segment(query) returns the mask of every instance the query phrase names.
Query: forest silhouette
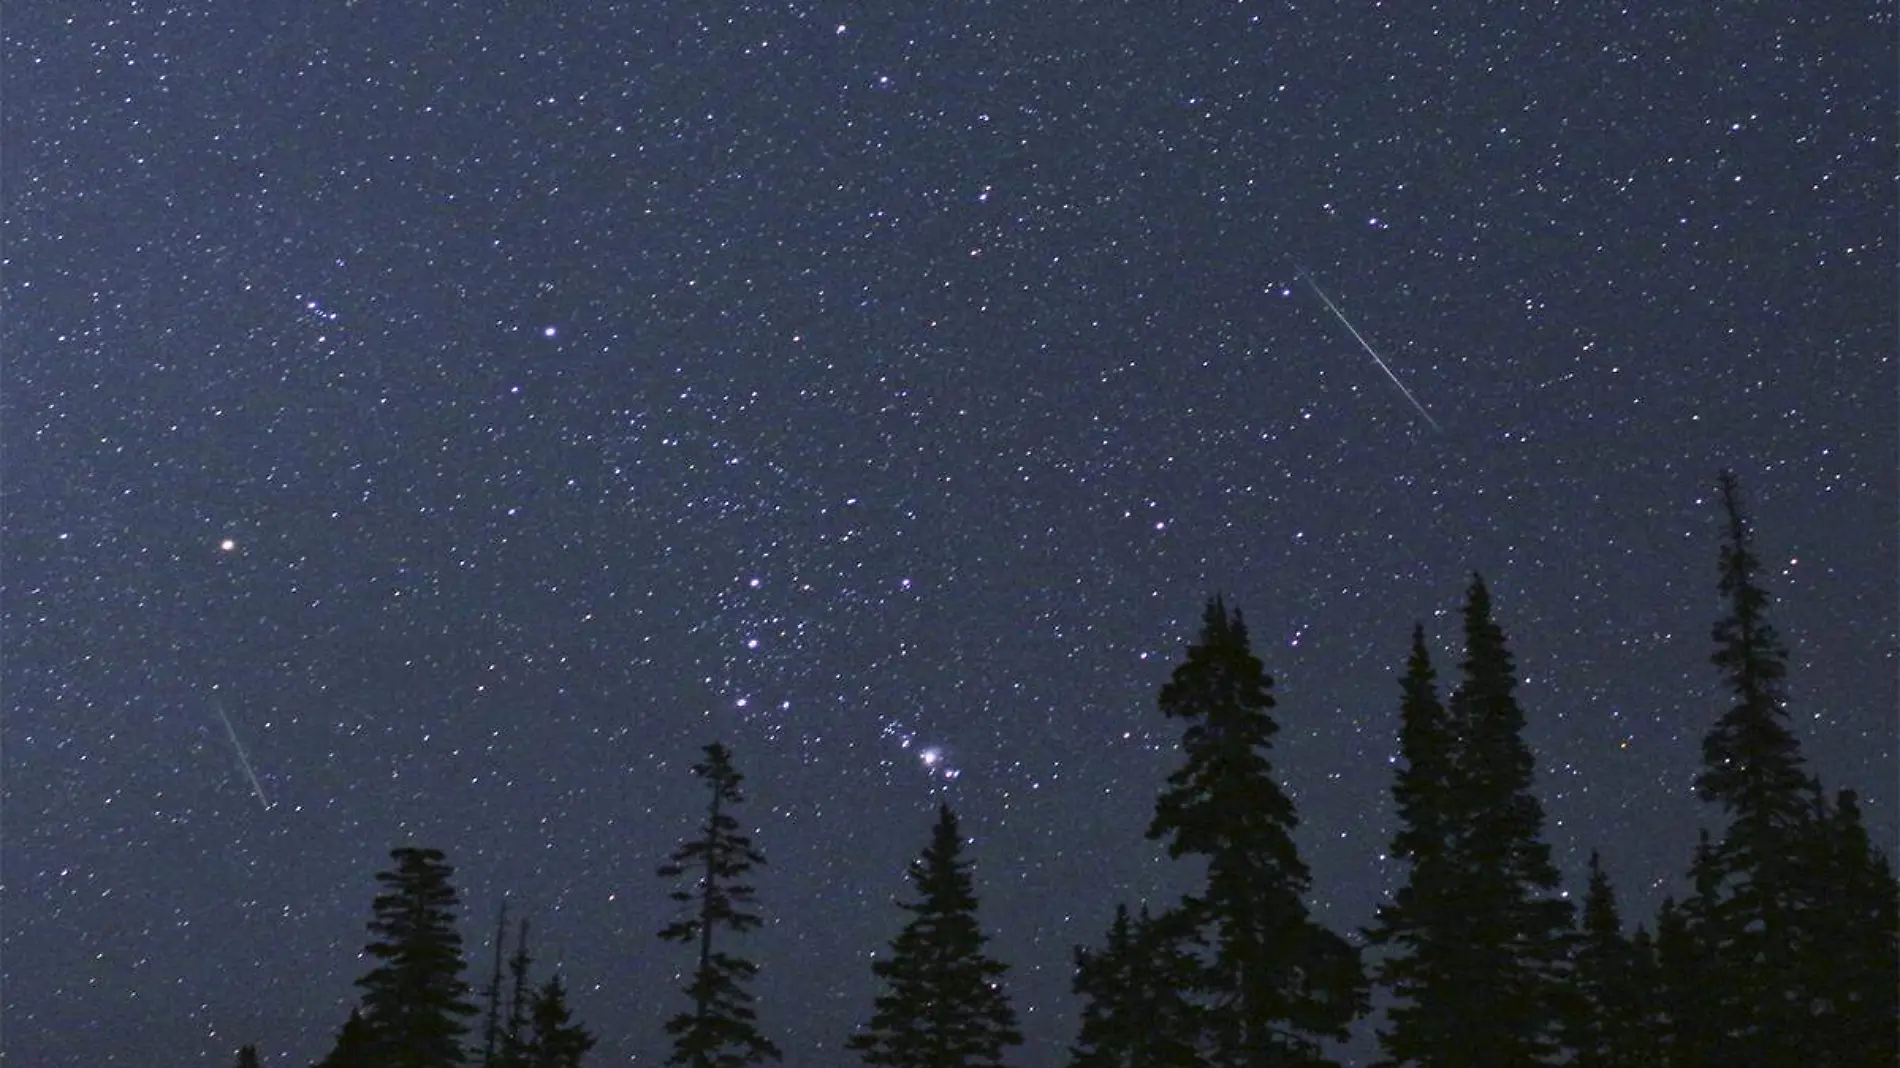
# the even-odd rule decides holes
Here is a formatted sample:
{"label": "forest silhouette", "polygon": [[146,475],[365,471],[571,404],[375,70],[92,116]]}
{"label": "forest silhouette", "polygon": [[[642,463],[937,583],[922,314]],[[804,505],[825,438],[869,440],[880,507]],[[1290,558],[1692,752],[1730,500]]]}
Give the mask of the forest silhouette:
{"label": "forest silhouette", "polygon": [[[1081,1008],[1070,1068],[1271,1068],[1331,1065],[1326,1045],[1375,1020],[1380,1066],[1503,1068],[1566,1064],[1584,1068],[1886,1068],[1900,1062],[1900,891],[1889,859],[1870,842],[1852,789],[1830,795],[1805,765],[1782,691],[1789,656],[1769,618],[1771,605],[1735,477],[1718,478],[1722,526],[1712,661],[1732,702],[1707,728],[1696,789],[1710,823],[1685,867],[1690,890],[1627,931],[1614,888],[1594,851],[1578,910],[1552,861],[1510,646],[1482,576],[1473,575],[1462,606],[1463,658],[1441,679],[1424,626],[1415,624],[1397,691],[1396,831],[1389,850],[1406,875],[1362,933],[1329,931],[1311,915],[1312,880],[1293,839],[1299,813],[1275,776],[1272,678],[1251,647],[1243,614],[1216,596],[1156,704],[1179,729],[1179,765],[1160,787],[1146,836],[1194,866],[1198,887],[1178,900],[1118,905],[1099,944],[1074,950],[1073,977]],[[569,1010],[563,976],[537,977],[528,923],[497,920],[492,967],[478,990],[459,933],[453,870],[440,850],[404,845],[377,879],[359,999],[318,1068],[580,1068],[596,1040]],[[1000,1068],[1023,1038],[1008,992],[1008,966],[989,943],[957,813],[943,805],[911,869],[902,930],[870,966],[882,989],[843,1046],[870,1068]],[[665,1021],[670,1066],[740,1068],[782,1058],[747,989],[759,967],[744,956],[744,936],[762,922],[753,871],[765,861],[733,814],[745,799],[732,751],[714,741],[691,770],[707,788],[706,815],[658,869],[677,917],[656,934],[681,960],[681,1010]],[[258,1046],[238,1050],[238,1068],[260,1068]]]}

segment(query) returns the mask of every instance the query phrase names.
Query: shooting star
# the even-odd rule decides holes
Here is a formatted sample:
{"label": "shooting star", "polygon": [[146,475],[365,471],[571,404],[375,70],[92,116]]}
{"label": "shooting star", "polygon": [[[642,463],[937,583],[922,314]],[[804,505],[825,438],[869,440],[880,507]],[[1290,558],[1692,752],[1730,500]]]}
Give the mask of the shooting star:
{"label": "shooting star", "polygon": [[1434,430],[1442,433],[1442,428],[1384,360],[1320,287],[1309,272],[1301,269],[1299,273],[1327,308],[1341,323],[1403,395]]}
{"label": "shooting star", "polygon": [[232,723],[224,711],[220,703],[214,701],[214,709],[224,727],[242,768],[265,812],[271,811],[271,804],[266,797],[259,780],[253,769],[246,752],[235,731]]}

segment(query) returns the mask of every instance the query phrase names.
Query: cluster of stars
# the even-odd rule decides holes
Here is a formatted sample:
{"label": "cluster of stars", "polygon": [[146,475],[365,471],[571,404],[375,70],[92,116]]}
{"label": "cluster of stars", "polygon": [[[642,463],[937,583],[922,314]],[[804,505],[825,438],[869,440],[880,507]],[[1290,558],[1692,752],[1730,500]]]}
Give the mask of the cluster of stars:
{"label": "cluster of stars", "polygon": [[505,894],[563,965],[602,1062],[661,1057],[659,1023],[631,1010],[677,996],[649,938],[670,907],[650,873],[702,810],[690,762],[714,738],[735,750],[767,871],[758,992],[790,1068],[823,1064],[873,995],[863,956],[891,936],[902,871],[943,799],[977,835],[982,907],[1032,1035],[1022,1068],[1062,1065],[1072,1036],[1071,947],[1094,942],[1116,903],[1181,891],[1141,833],[1179,737],[1154,700],[1210,593],[1243,609],[1277,687],[1275,766],[1297,799],[1315,897],[1342,930],[1369,919],[1386,885],[1396,676],[1414,619],[1454,663],[1452,604],[1473,570],[1485,572],[1519,659],[1555,853],[1573,872],[1600,846],[1639,917],[1678,881],[1702,813],[1687,790],[1714,690],[1707,669],[1714,469],[1741,469],[1800,674],[1804,752],[1829,786],[1857,786],[1876,834],[1894,836],[1892,606],[1857,578],[1891,569],[1893,266],[1889,56],[1818,8],[1685,27],[1669,10],[1306,7],[1269,19],[1240,6],[973,6],[816,20],[797,6],[436,5],[266,18],[198,4],[20,13],[8,35],[25,102],[9,146],[7,472],[5,696],[8,1052],[24,1064],[106,1063],[156,1048],[211,1062],[256,1039],[271,1063],[313,1063],[347,1014],[374,868],[392,844],[440,845],[457,865],[471,950]]}

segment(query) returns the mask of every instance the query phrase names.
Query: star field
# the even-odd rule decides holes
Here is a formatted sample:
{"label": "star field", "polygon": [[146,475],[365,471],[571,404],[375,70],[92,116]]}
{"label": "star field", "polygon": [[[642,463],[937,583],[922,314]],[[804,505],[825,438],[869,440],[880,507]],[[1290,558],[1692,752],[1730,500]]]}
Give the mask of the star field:
{"label": "star field", "polygon": [[[1483,571],[1517,658],[1550,839],[1573,887],[1599,847],[1633,921],[1680,887],[1704,808],[1690,793],[1704,731],[1724,705],[1708,656],[1716,603],[1716,469],[1740,474],[1791,657],[1790,702],[1805,753],[1827,787],[1856,787],[1876,839],[1897,846],[1896,369],[1892,11],[1886,6],[1564,8],[1223,3],[394,5],[25,5],[9,12],[4,76],[4,687],[0,1042],[19,1065],[219,1065],[249,1041],[276,1067],[315,1061],[353,1004],[375,873],[402,843],[447,851],[476,963],[505,893],[600,1041],[590,1064],[658,1063],[685,959],[653,936],[672,914],[654,869],[699,817],[698,750],[723,739],[744,775],[766,927],[737,947],[759,963],[760,1021],[794,1068],[833,1066],[875,992],[868,960],[898,929],[894,897],[942,799],[970,832],[983,917],[1029,1040],[1015,1064],[1057,1068],[1074,1033],[1070,947],[1098,940],[1116,904],[1179,894],[1187,877],[1141,837],[1176,741],[1153,702],[1213,592],[1242,607],[1279,699],[1276,768],[1299,807],[1319,918],[1351,933],[1403,872],[1386,862],[1400,673],[1413,620],[1425,621],[1448,672],[1465,581]],[[1424,420],[1303,280],[1305,270],[1431,415]]]}

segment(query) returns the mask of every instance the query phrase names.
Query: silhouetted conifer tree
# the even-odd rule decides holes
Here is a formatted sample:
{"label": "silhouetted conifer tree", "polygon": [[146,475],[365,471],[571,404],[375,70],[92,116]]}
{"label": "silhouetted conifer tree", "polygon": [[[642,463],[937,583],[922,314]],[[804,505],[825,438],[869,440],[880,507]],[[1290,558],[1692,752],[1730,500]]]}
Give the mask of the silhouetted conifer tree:
{"label": "silhouetted conifer tree", "polygon": [[1685,911],[1671,898],[1666,898],[1659,912],[1656,940],[1658,1006],[1663,1016],[1663,1063],[1675,1068],[1699,1068],[1711,1064],[1711,1053],[1717,1038],[1714,1030],[1712,978]]}
{"label": "silhouetted conifer tree", "polygon": [[1374,977],[1396,997],[1379,1037],[1389,1065],[1432,1065],[1461,1063],[1462,1035],[1480,1028],[1474,1016],[1484,1008],[1467,998],[1458,972],[1471,918],[1458,898],[1457,855],[1452,831],[1458,824],[1459,769],[1448,715],[1440,700],[1422,626],[1415,625],[1405,674],[1401,680],[1400,757],[1393,788],[1399,822],[1390,855],[1408,867],[1408,877],[1389,902],[1379,905],[1376,924],[1367,932],[1370,943],[1386,951],[1375,960]]}
{"label": "silhouetted conifer tree", "polygon": [[1000,1065],[1004,1049],[1022,1043],[1015,1013],[1000,983],[1008,968],[984,952],[986,940],[977,918],[978,904],[968,866],[960,859],[963,843],[953,811],[942,805],[929,845],[907,871],[918,899],[897,903],[911,918],[891,944],[890,954],[873,962],[873,974],[885,982],[885,992],[877,996],[869,1024],[848,1039],[847,1046],[874,1068],[993,1068]]}
{"label": "silhouetted conifer tree", "polygon": [[586,1053],[594,1047],[596,1040],[586,1029],[572,1021],[564,986],[560,977],[556,975],[549,978],[535,993],[530,1014],[534,1034],[528,1047],[527,1068],[579,1068]]}
{"label": "silhouetted conifer tree", "polygon": [[1723,471],[1718,482],[1725,528],[1719,558],[1720,591],[1727,610],[1715,625],[1713,658],[1735,702],[1703,739],[1703,770],[1696,783],[1700,796],[1724,809],[1728,830],[1712,847],[1699,851],[1694,875],[1701,888],[1684,909],[1710,982],[1711,1063],[1796,1067],[1810,1063],[1802,1050],[1814,1042],[1802,956],[1814,922],[1800,847],[1816,825],[1810,799],[1815,785],[1803,766],[1798,742],[1788,725],[1782,686],[1787,653],[1766,615],[1771,600],[1759,583],[1759,563],[1733,474]]}
{"label": "silhouetted conifer tree", "polygon": [[1640,1007],[1639,1020],[1645,1036],[1655,1056],[1651,1063],[1661,1068],[1669,1063],[1667,1029],[1666,997],[1656,940],[1645,926],[1638,924],[1630,940],[1635,965],[1639,972],[1638,988],[1647,992],[1648,1000]]}
{"label": "silhouetted conifer tree", "polygon": [[1835,1064],[1894,1063],[1900,1016],[1893,993],[1900,970],[1900,939],[1890,906],[1881,921],[1880,886],[1894,881],[1887,861],[1864,840],[1850,793],[1844,813],[1822,801],[1820,783],[1807,772],[1785,705],[1786,650],[1766,615],[1772,601],[1760,581],[1760,566],[1734,474],[1723,471],[1718,480],[1723,529],[1717,569],[1725,611],[1713,627],[1713,659],[1733,702],[1705,737],[1698,793],[1720,807],[1728,823],[1722,836],[1699,846],[1691,872],[1697,889],[1680,911],[1704,980],[1701,1013],[1677,1063],[1684,1068],[1744,1063],[1763,1068],[1807,1068],[1819,1056]]}
{"label": "silhouetted conifer tree", "polygon": [[1640,944],[1623,934],[1615,893],[1596,851],[1591,852],[1581,934],[1575,947],[1573,1016],[1566,1038],[1575,1068],[1653,1068],[1662,1062],[1662,1053],[1651,1015],[1656,996],[1652,961],[1646,956],[1647,938]]}
{"label": "silhouetted conifer tree", "polygon": [[1366,981],[1355,947],[1311,919],[1305,900],[1311,877],[1290,836],[1298,821],[1293,804],[1275,780],[1269,754],[1278,727],[1272,718],[1271,680],[1251,650],[1243,619],[1216,598],[1207,603],[1201,635],[1160,693],[1159,704],[1167,718],[1184,720],[1184,765],[1168,777],[1147,837],[1164,840],[1170,856],[1203,858],[1207,867],[1205,889],[1185,899],[1167,923],[1178,922],[1197,933],[1205,948],[1192,988],[1200,1005],[1201,1051],[1206,1063],[1221,1068],[1324,1064],[1321,1038],[1344,1039],[1353,1020],[1367,1009]]}
{"label": "silhouetted conifer tree", "polygon": [[743,985],[757,973],[755,963],[716,948],[716,931],[738,936],[759,926],[760,918],[748,910],[756,891],[745,881],[754,866],[765,862],[728,810],[744,800],[739,787],[744,778],[734,769],[728,749],[716,742],[705,747],[705,758],[692,769],[706,783],[710,796],[707,818],[697,837],[684,842],[658,871],[667,879],[690,878],[688,885],[669,894],[672,900],[686,907],[684,916],[658,933],[663,940],[696,946],[697,960],[685,990],[693,1007],[668,1021],[665,1029],[675,1043],[667,1063],[702,1068],[728,1068],[781,1058],[779,1049],[759,1032],[750,994]]}
{"label": "silhouetted conifer tree", "polygon": [[503,1019],[501,1015],[503,974],[507,920],[507,903],[505,898],[500,907],[494,939],[493,965],[490,980],[483,992],[487,1005],[484,1025],[482,1062],[485,1068],[496,1068],[498,1055],[502,1052],[499,1043],[503,1033]]}
{"label": "silhouetted conifer tree", "polygon": [[530,1022],[530,973],[532,958],[529,948],[530,922],[525,917],[518,922],[515,952],[510,955],[507,964],[510,988],[505,1020],[501,1029],[495,1063],[496,1068],[522,1068],[526,1061]]}
{"label": "silhouetted conifer tree", "polygon": [[1084,999],[1077,1043],[1072,1049],[1071,1068],[1198,1068],[1195,1046],[1200,1026],[1186,993],[1196,981],[1199,964],[1183,944],[1181,933],[1163,930],[1151,917],[1145,905],[1133,919],[1125,906],[1118,906],[1101,950],[1076,949],[1074,991]]}
{"label": "silhouetted conifer tree", "polygon": [[330,1052],[318,1063],[317,1068],[379,1068],[383,1064],[378,1037],[359,1009],[353,1009],[342,1027]]}
{"label": "silhouetted conifer tree", "polygon": [[1474,576],[1464,608],[1465,659],[1461,662],[1461,679],[1449,702],[1448,713],[1458,740],[1455,808],[1458,895],[1471,920],[1466,955],[1471,964],[1465,996],[1484,1009],[1478,1020],[1484,1030],[1467,1038],[1486,1052],[1487,1063],[1530,1065],[1553,1060],[1563,1012],[1572,907],[1561,895],[1560,878],[1543,837],[1543,808],[1531,791],[1536,760],[1522,738],[1525,719],[1515,695],[1515,668],[1501,627],[1494,621],[1488,590],[1480,577]]}
{"label": "silhouetted conifer tree", "polygon": [[1832,807],[1818,800],[1816,821],[1822,831],[1809,839],[1811,892],[1819,903],[1805,987],[1815,995],[1816,1016],[1809,1062],[1853,1068],[1900,1065],[1900,898],[1900,890],[1885,855],[1873,847],[1862,823],[1856,792],[1843,789]]}
{"label": "silhouetted conifer tree", "polygon": [[247,1044],[238,1049],[236,1061],[236,1068],[261,1068],[261,1060],[255,1045]]}
{"label": "silhouetted conifer tree", "polygon": [[1444,707],[1438,701],[1421,630],[1416,629],[1402,689],[1401,766],[1393,784],[1401,823],[1392,851],[1411,868],[1407,882],[1381,910],[1370,940],[1391,950],[1376,963],[1379,977],[1399,998],[1380,1037],[1387,1064],[1429,1066],[1480,1065],[1529,1066],[1554,1062],[1567,1006],[1567,967],[1572,911],[1558,891],[1560,878],[1543,840],[1543,809],[1531,791],[1535,760],[1522,739],[1524,715],[1516,700],[1514,664],[1483,581],[1474,576],[1464,607],[1465,654],[1459,683]]}
{"label": "silhouetted conifer tree", "polygon": [[438,849],[399,848],[390,853],[396,867],[375,876],[385,890],[375,898],[369,929],[375,937],[365,952],[379,963],[355,984],[363,989],[362,1016],[379,1047],[378,1068],[452,1068],[461,1064],[464,1052],[460,1037],[469,1030],[463,1019],[479,1012],[468,1000],[461,938],[455,927],[456,892],[449,880],[453,872]]}

